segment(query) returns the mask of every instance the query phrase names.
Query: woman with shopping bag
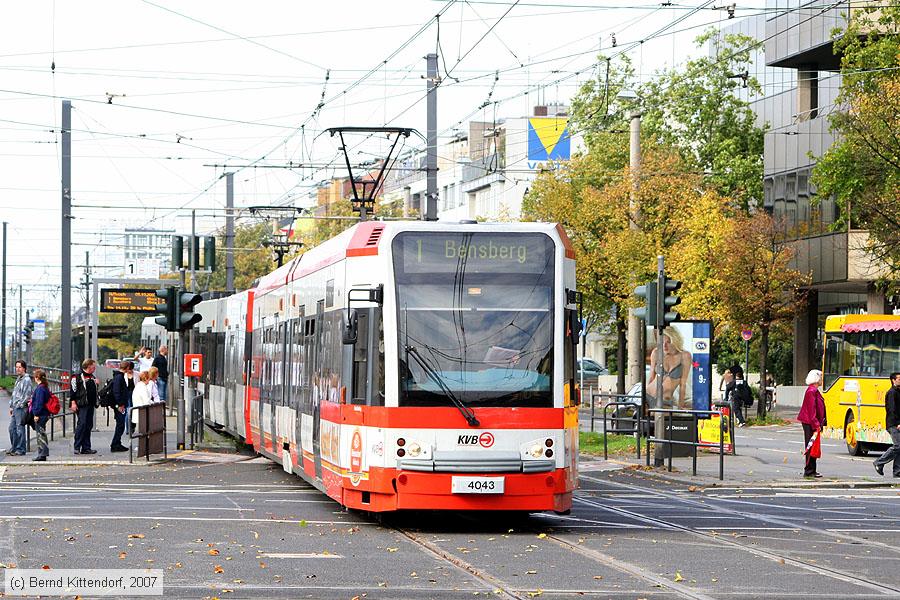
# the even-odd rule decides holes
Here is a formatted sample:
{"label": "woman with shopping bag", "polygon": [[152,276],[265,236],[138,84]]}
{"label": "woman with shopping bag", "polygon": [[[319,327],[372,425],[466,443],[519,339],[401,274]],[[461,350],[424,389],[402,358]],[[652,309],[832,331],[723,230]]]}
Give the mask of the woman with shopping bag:
{"label": "woman with shopping bag", "polygon": [[825,423],[825,406],[824,399],[819,390],[822,380],[822,372],[818,370],[810,370],[806,378],[807,388],[800,411],[797,418],[802,425],[804,433],[805,461],[804,477],[811,478],[819,478],[823,476],[817,472],[817,460],[821,455],[821,443],[820,436]]}

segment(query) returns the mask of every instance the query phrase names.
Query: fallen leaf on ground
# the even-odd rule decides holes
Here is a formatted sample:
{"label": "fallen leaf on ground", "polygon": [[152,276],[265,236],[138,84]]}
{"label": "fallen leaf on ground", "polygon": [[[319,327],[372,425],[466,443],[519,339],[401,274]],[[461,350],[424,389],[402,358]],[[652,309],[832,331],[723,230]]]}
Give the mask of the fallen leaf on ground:
{"label": "fallen leaf on ground", "polygon": [[537,574],[537,571],[535,570],[530,570],[526,571],[526,574]]}
{"label": "fallen leaf on ground", "polygon": [[218,574],[224,573],[224,570],[222,566],[220,565],[215,565],[214,568],[214,572]]}
{"label": "fallen leaf on ground", "polygon": [[119,559],[125,559],[127,555],[127,552],[123,552],[120,552],[118,556]]}
{"label": "fallen leaf on ground", "polygon": [[210,549],[208,552],[209,555],[214,556],[219,555],[219,550],[212,548],[214,549]]}
{"label": "fallen leaf on ground", "polygon": [[539,533],[537,537],[541,539],[543,539],[547,537],[547,534],[545,533]]}
{"label": "fallen leaf on ground", "polygon": [[675,582],[680,582],[684,579],[680,573],[681,572],[676,571],[674,579]]}
{"label": "fallen leaf on ground", "polygon": [[128,538],[137,539],[144,539],[146,535],[142,534],[130,534],[129,533]]}
{"label": "fallen leaf on ground", "polygon": [[387,551],[391,553],[396,552],[400,549],[397,547],[393,547],[395,548],[387,548]]}

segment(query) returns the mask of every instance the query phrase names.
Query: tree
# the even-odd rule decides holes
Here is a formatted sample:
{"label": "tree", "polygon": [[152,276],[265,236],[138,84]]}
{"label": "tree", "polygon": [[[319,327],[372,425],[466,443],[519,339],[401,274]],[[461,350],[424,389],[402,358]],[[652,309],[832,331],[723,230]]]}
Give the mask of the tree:
{"label": "tree", "polygon": [[688,61],[683,67],[664,71],[643,86],[639,94],[642,100],[642,140],[650,140],[659,145],[677,148],[689,169],[703,175],[707,185],[745,210],[759,203],[762,197],[764,131],[756,126],[754,115],[747,100],[740,97],[738,92],[743,86],[750,96],[761,94],[761,86],[749,73],[751,54],[760,44],[752,38],[737,34],[724,35],[709,29],[695,40],[699,49],[711,41],[715,50],[715,56],[704,56]]}
{"label": "tree", "polygon": [[[783,230],[766,212],[757,212],[752,215],[740,215],[729,220],[731,230],[727,237],[729,250],[720,255],[717,268],[721,275],[717,280],[719,296],[728,321],[734,327],[752,327],[759,332],[759,361],[761,382],[765,381],[768,365],[769,339],[773,329],[791,322],[803,307],[805,301],[803,286],[808,283],[809,277],[792,268],[793,250],[782,242],[780,235]],[[757,404],[757,414],[764,418],[766,410],[764,401]]]}
{"label": "tree", "polygon": [[[853,16],[844,32],[835,31],[835,52],[841,55],[841,86],[836,104],[847,108],[830,115],[831,129],[841,137],[818,162],[814,171],[814,179],[820,197],[833,196],[842,214],[835,227],[864,228],[869,229],[872,252],[888,266],[890,276],[895,279],[900,273],[900,169],[900,54],[900,8],[896,5],[854,8]],[[874,30],[881,35],[870,35]]]}

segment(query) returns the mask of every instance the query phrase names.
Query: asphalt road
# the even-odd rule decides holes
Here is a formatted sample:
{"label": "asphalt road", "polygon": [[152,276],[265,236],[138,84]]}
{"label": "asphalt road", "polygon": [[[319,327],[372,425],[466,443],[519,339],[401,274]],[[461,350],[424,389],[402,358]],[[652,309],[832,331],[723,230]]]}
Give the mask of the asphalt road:
{"label": "asphalt road", "polygon": [[900,506],[897,489],[694,488],[630,470],[585,472],[571,515],[405,514],[380,521],[363,514],[347,511],[263,458],[197,454],[157,467],[7,467],[0,485],[0,556],[4,565],[28,568],[164,568],[167,598],[470,598],[480,596],[504,598],[567,598],[583,595],[600,598],[853,598],[900,597],[900,544]]}

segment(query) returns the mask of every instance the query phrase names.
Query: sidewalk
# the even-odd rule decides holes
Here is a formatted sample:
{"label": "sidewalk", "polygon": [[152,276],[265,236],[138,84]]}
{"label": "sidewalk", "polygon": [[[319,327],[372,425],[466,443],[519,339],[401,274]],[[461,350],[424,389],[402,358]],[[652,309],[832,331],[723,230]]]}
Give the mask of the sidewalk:
{"label": "sidewalk", "polygon": [[[34,430],[27,427],[30,444],[26,456],[9,456],[4,453],[9,447],[8,427],[9,423],[9,393],[0,391],[0,459],[0,466],[79,465],[101,466],[106,465],[129,465],[129,452],[110,452],[110,446],[114,429],[114,420],[110,412],[107,426],[107,409],[103,408],[95,409],[95,425],[91,435],[91,445],[98,453],[90,455],[76,455],[73,448],[74,432],[74,417],[66,416],[65,437],[63,435],[62,418],[54,419],[53,429],[48,422],[47,431],[49,443],[49,455],[47,461],[39,462],[31,461],[37,454],[37,446]],[[170,454],[174,454],[176,447],[176,418],[172,416],[166,418],[166,444]],[[149,463],[145,457],[137,458],[138,439],[133,441],[134,455],[134,464],[158,464],[165,461],[164,454],[152,454]],[[127,447],[129,443],[127,432],[122,438],[122,443]],[[53,439],[49,439],[52,431]]]}
{"label": "sidewalk", "polygon": [[717,487],[749,489],[756,488],[848,488],[900,486],[900,480],[888,476],[880,477],[875,472],[871,462],[881,452],[875,451],[866,456],[855,457],[848,454],[843,440],[824,438],[822,442],[822,457],[818,461],[817,470],[824,475],[821,479],[805,479],[802,475],[804,460],[802,427],[792,418],[796,415],[790,409],[782,415],[789,423],[780,425],[744,427],[736,430],[736,455],[726,454],[724,458],[724,480],[719,481],[719,456],[717,451],[697,450],[697,476],[692,475],[692,457],[676,457],[672,459],[673,472],[667,471],[668,461],[661,467],[646,466],[645,443],[641,446],[641,460],[634,453],[610,455],[610,461],[604,461],[602,456],[581,455],[580,470],[585,473],[615,469],[631,469],[644,476],[696,488]]}

